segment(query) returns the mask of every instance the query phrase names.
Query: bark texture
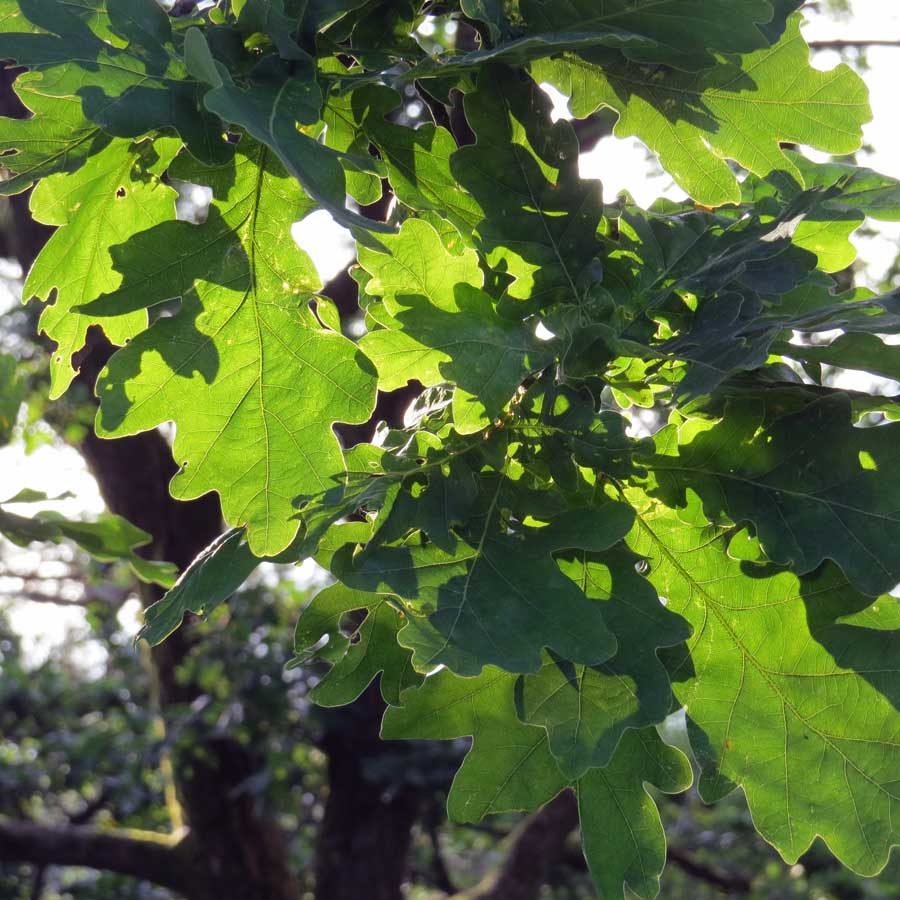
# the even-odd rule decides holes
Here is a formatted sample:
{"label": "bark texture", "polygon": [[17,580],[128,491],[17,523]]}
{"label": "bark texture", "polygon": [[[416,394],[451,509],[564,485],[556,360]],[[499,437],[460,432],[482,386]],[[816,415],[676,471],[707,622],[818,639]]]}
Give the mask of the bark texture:
{"label": "bark texture", "polygon": [[547,882],[550,869],[565,859],[568,837],[578,825],[578,813],[575,795],[567,789],[545,806],[524,820],[508,839],[508,851],[503,863],[472,890],[457,895],[453,900],[537,900],[541,887]]}

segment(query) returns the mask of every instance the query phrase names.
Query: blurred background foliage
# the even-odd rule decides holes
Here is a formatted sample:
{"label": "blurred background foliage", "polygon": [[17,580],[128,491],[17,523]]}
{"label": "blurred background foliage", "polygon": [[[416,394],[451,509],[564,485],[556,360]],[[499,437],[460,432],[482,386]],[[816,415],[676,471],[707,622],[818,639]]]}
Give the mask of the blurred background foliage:
{"label": "blurred background foliage", "polygon": [[[191,743],[197,731],[234,737],[252,754],[256,767],[236,789],[273,811],[289,841],[289,854],[301,876],[303,895],[312,897],[315,847],[329,785],[322,735],[354,731],[353,711],[317,709],[306,698],[321,673],[313,667],[285,670],[292,653],[292,626],[310,591],[267,572],[195,630],[196,642],[180,667],[179,678],[199,684],[204,692],[194,702],[160,718],[144,647],[133,643],[135,606],[123,591],[115,597],[97,596],[86,600],[86,628],[73,628],[64,643],[36,662],[5,616],[0,614],[0,814],[52,823],[92,824],[168,832],[179,823],[180,812],[171,786],[171,761],[179,744]],[[847,873],[819,845],[790,868],[755,833],[740,793],[707,808],[692,791],[682,797],[658,797],[671,846],[661,897],[672,898],[837,898],[900,898],[900,860],[895,859],[879,879],[867,881]],[[503,860],[505,839],[518,825],[516,817],[500,817],[483,826],[456,826],[445,819],[444,804],[450,779],[466,746],[393,744],[366,775],[386,793],[412,789],[419,799],[405,877],[404,896],[426,900],[469,889]],[[48,868],[0,865],[0,897],[10,900],[162,900],[176,895],[133,878],[77,868]],[[538,896],[560,900],[594,897],[574,834]],[[83,574],[105,585],[113,572],[93,572],[87,562]],[[678,742],[681,729],[673,722],[668,737]]]}

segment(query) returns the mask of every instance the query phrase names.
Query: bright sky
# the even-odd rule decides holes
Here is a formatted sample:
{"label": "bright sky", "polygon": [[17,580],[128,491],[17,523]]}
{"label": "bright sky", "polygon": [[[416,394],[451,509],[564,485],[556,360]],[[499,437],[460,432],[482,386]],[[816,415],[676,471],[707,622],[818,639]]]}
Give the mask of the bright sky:
{"label": "bright sky", "polygon": [[[19,445],[0,449],[0,501],[26,486],[43,490],[51,495],[68,491],[76,497],[53,506],[69,515],[95,514],[104,508],[95,483],[75,450],[61,446],[44,446],[28,457]],[[897,74],[900,69],[900,48],[874,48],[867,52],[869,68],[864,75],[870,90],[874,119],[865,129],[865,142],[874,148],[871,154],[860,154],[860,162],[900,179],[900,131],[897,114]],[[673,182],[649,160],[646,149],[639,141],[604,138],[596,149],[582,158],[582,175],[603,179],[605,197],[611,199],[621,190],[628,189],[641,205],[648,205],[657,195],[682,196]],[[900,5],[881,0],[852,0],[853,16],[837,20],[827,15],[813,16],[804,31],[807,40],[850,39],[900,39]],[[324,281],[333,276],[353,255],[352,243],[347,232],[331,220],[327,213],[319,212],[296,224],[292,232],[298,243],[312,255]],[[83,614],[79,609],[49,607],[43,604],[19,603],[14,614],[15,627],[28,636],[29,648],[36,663],[55,645],[64,640],[67,628],[83,626]],[[861,257],[866,263],[864,279],[876,285],[896,256],[900,233],[900,224],[877,224],[879,237],[860,242]],[[838,54],[831,51],[816,53],[813,64],[829,70],[840,60]],[[0,307],[17,301],[15,296],[0,297]],[[564,98],[558,98],[560,112],[565,110]]]}

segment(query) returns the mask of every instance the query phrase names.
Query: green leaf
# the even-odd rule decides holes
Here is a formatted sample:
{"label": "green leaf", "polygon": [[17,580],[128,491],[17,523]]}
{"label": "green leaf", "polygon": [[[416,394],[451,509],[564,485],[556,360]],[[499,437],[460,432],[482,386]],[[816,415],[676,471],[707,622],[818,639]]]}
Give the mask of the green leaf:
{"label": "green leaf", "polygon": [[202,109],[201,98],[206,89],[188,75],[174,40],[168,16],[154,0],[108,0],[103,15],[80,17],[56,0],[4,0],[0,5],[0,57],[14,60],[41,75],[40,89],[43,94],[59,98],[79,97],[85,117],[116,137],[135,138],[159,129],[174,127],[196,157],[211,163],[225,160],[230,153],[217,120]]}
{"label": "green leaf", "polygon": [[736,4],[730,0],[608,0],[600,5],[593,0],[521,0],[521,11],[528,27],[534,30],[552,31],[557,30],[603,33],[625,31],[645,38],[646,47],[622,48],[626,57],[639,62],[662,63],[691,71],[707,67],[715,62],[714,54],[725,53],[745,54],[767,47],[769,43],[760,25],[771,22],[773,15],[772,5],[764,0],[745,0]]}
{"label": "green leaf", "polygon": [[855,593],[836,567],[824,566],[803,580],[786,571],[729,558],[722,530],[705,524],[697,503],[680,515],[656,503],[648,503],[635,492],[632,499],[641,506],[630,544],[649,561],[651,582],[669,601],[669,609],[684,616],[695,628],[691,641],[668,660],[675,695],[687,710],[691,744],[702,768],[701,795],[710,802],[738,786],[743,787],[756,828],[792,864],[820,835],[843,863],[861,874],[874,875],[885,865],[891,845],[900,841],[896,823],[899,800],[896,775],[900,758],[896,737],[900,724],[898,717],[896,633],[833,626],[834,612],[852,612],[872,602]]}
{"label": "green leaf", "polygon": [[461,0],[461,8],[464,15],[476,21],[482,22],[487,26],[491,39],[496,42],[509,28],[503,9],[503,0]]}
{"label": "green leaf", "polygon": [[304,33],[311,36],[330,27],[352,12],[366,5],[369,0],[287,0],[287,10],[292,15],[298,15],[302,17],[302,24]]}
{"label": "green leaf", "polygon": [[895,290],[878,297],[866,289],[852,289],[836,294],[834,281],[819,273],[814,273],[807,281],[781,297],[778,307],[759,324],[765,328],[780,326],[781,330],[800,331],[808,334],[839,329],[850,333],[871,332],[894,334],[900,330],[900,291]]}
{"label": "green leaf", "polygon": [[863,332],[841,334],[829,344],[804,345],[782,342],[777,344],[771,349],[780,354],[807,363],[858,370],[894,380],[900,381],[900,358],[895,345],[885,343],[876,335]]}
{"label": "green leaf", "polygon": [[767,305],[755,294],[737,292],[727,293],[704,305],[692,321],[690,331],[663,345],[661,351],[691,363],[676,392],[680,398],[692,398],[715,391],[734,371],[754,369],[764,365],[777,338],[782,337],[776,348],[786,356],[802,359],[802,347],[795,354],[792,346],[782,340],[793,331],[812,333],[842,329],[850,333],[874,331],[893,334],[900,330],[900,291],[874,298],[869,291],[853,290],[837,295],[832,292],[835,282],[817,271],[803,284],[781,296],[778,305]]}
{"label": "green leaf", "polygon": [[504,527],[498,518],[505,481],[500,479],[490,497],[484,498],[465,539],[459,537],[444,549],[432,544],[383,547],[360,553],[356,559],[346,559],[333,571],[346,585],[363,590],[392,594],[404,600],[409,622],[400,633],[400,642],[414,651],[415,669],[426,672],[441,664],[462,675],[477,675],[485,665],[498,665],[511,672],[532,672],[540,669],[540,651],[547,646],[566,658],[591,665],[603,662],[615,652],[615,641],[604,622],[601,606],[588,599],[573,581],[561,573],[550,553],[569,548],[604,550],[616,542],[630,527],[631,511],[620,503],[572,512],[539,529]]}
{"label": "green leaf", "polygon": [[399,201],[418,211],[433,210],[454,224],[464,236],[468,237],[482,216],[477,203],[460,185],[451,169],[450,160],[457,147],[456,141],[448,130],[426,122],[414,129],[392,122],[392,115],[401,107],[402,99],[398,92],[382,86],[366,85],[349,94],[341,103],[347,108],[355,131],[376,146],[387,168],[390,183]]}
{"label": "green leaf", "polygon": [[369,332],[360,345],[378,368],[381,389],[396,389],[415,379],[429,387],[444,382],[454,382],[453,413],[456,430],[465,434],[481,430],[498,417],[526,376],[549,365],[555,354],[533,334],[533,326],[499,317],[491,297],[480,288],[483,278],[475,252],[468,250],[457,256],[446,251],[439,235],[429,224],[418,220],[408,220],[397,237],[382,240],[391,251],[390,256],[361,248],[359,261],[373,277],[367,284],[368,293],[382,297],[386,313],[370,306],[369,313],[382,328]]}
{"label": "green leaf", "polygon": [[[817,254],[820,268],[827,272],[839,272],[853,263],[858,253],[850,237],[869,217],[882,221],[900,221],[900,182],[871,170],[840,163],[814,163],[795,151],[786,151],[790,162],[801,175],[805,188],[817,190],[820,201],[807,210],[803,220],[797,224],[791,242]],[[743,181],[742,192],[745,200],[752,201],[762,215],[779,216],[783,208],[801,195],[803,188],[788,172],[773,172],[763,180],[752,176]]]}
{"label": "green leaf", "polygon": [[691,326],[702,318],[707,307],[715,307],[726,290],[751,295],[775,296],[789,291],[807,278],[816,261],[813,254],[793,246],[793,236],[808,210],[818,204],[817,196],[807,193],[796,196],[787,208],[779,208],[778,218],[761,219],[743,207],[735,211],[734,217],[679,207],[674,212],[666,206],[646,212],[627,206],[618,217],[618,238],[608,246],[603,285],[632,318],[641,313],[648,315],[667,304],[675,292],[696,294],[699,307]]}
{"label": "green leaf", "polygon": [[446,740],[474,735],[472,747],[455,777],[448,799],[448,813],[453,821],[476,822],[490,814],[536,809],[551,799],[566,786],[566,780],[557,768],[548,746],[546,732],[540,728],[521,723],[516,717],[514,698],[516,676],[500,669],[488,667],[477,677],[462,678],[445,669],[427,678],[421,686],[404,694],[401,707],[387,709],[382,726],[382,737],[389,740],[404,739]]}
{"label": "green leaf", "polygon": [[[828,197],[827,205],[830,210],[857,210],[878,221],[887,222],[900,222],[900,181],[866,168],[838,162],[814,163],[795,151],[787,151],[788,157],[801,172],[804,184],[809,187],[827,188],[837,184],[841,190]],[[797,190],[796,185],[789,185],[793,190]],[[783,183],[783,178],[779,177],[779,183]]]}
{"label": "green leaf", "polygon": [[743,56],[740,61],[725,59],[709,70],[694,74],[650,70],[632,63],[598,66],[578,56],[532,63],[532,72],[537,81],[551,83],[570,98],[570,107],[575,115],[583,118],[601,107],[610,107],[620,114],[614,133],[619,137],[637,136],[659,156],[662,166],[696,202],[711,206],[740,202],[740,186],[725,161],[730,158],[757,175],[784,170],[802,184],[801,176],[779,145],[786,142],[805,144],[833,154],[850,154],[861,146],[861,127],[871,116],[864,83],[846,64],[826,73],[810,67],[807,46],[800,33],[800,19],[794,16],[778,44]]}
{"label": "green leaf", "polygon": [[577,784],[578,803],[584,853],[594,882],[604,900],[626,897],[624,887],[643,900],[652,900],[659,894],[659,877],[666,862],[666,839],[656,804],[645,788],[647,782],[666,794],[685,791],[692,784],[693,774],[688,760],[680,751],[663,743],[653,728],[626,732],[609,766],[590,770]]}
{"label": "green leaf", "polygon": [[492,66],[481,73],[477,90],[465,97],[465,113],[478,139],[476,144],[462,148],[452,156],[451,166],[456,179],[479,201],[484,217],[477,229],[481,248],[491,265],[513,278],[507,294],[516,300],[530,300],[538,307],[557,302],[577,303],[589,283],[598,279],[598,265],[595,261],[601,247],[596,235],[603,209],[598,183],[581,180],[578,174],[579,145],[569,123],[561,121],[549,127],[550,100],[533,81],[523,82],[514,72]]}
{"label": "green leaf", "polygon": [[18,377],[18,362],[12,355],[5,353],[0,353],[0,447],[8,444],[12,437],[21,405],[25,399],[27,388],[26,382]]}
{"label": "green leaf", "polygon": [[586,389],[579,391],[557,384],[553,372],[549,371],[529,391],[517,408],[522,423],[517,426],[517,434],[532,441],[537,458],[546,464],[555,482],[564,490],[577,490],[578,480],[577,467],[599,470],[617,479],[627,479],[632,473],[632,457],[640,443],[627,434],[628,420],[620,414],[610,410],[596,411],[595,397]]}
{"label": "green leaf", "polygon": [[392,233],[391,227],[348,211],[345,206],[346,181],[340,160],[353,161],[364,171],[378,173],[377,165],[368,157],[350,158],[320,143],[301,128],[317,123],[325,100],[311,70],[296,76],[289,65],[268,57],[254,70],[248,88],[243,88],[235,83],[226,70],[222,70],[223,84],[205,94],[205,106],[227,122],[241,127],[258,142],[267,146],[274,152],[288,173],[298,180],[307,194],[330,212],[337,221],[349,226],[359,226],[371,231]]}
{"label": "green leaf", "polygon": [[580,778],[589,768],[606,766],[626,730],[660,722],[669,714],[672,698],[667,674],[656,653],[658,647],[675,645],[687,638],[689,631],[680,618],[662,607],[651,585],[635,570],[641,559],[622,547],[594,557],[584,554],[564,561],[560,567],[579,586],[588,598],[602,605],[604,619],[616,638],[619,649],[615,657],[596,667],[577,665],[550,654],[538,674],[522,677],[517,691],[522,720],[548,729],[551,749],[562,772],[571,778]]}
{"label": "green leaf", "polygon": [[220,536],[199,554],[164,597],[145,610],[144,623],[136,639],[144,639],[152,646],[159,644],[181,625],[185,613],[190,612],[206,617],[239,588],[260,562],[251,552],[240,529],[232,529]]}
{"label": "green leaf", "polygon": [[121,248],[121,267],[130,274],[120,289],[87,307],[94,314],[147,305],[181,294],[183,306],[177,316],[162,318],[113,357],[97,383],[101,404],[96,430],[105,437],[134,434],[170,420],[177,424],[174,453],[183,468],[170,485],[173,495],[186,500],[216,489],[221,494],[224,517],[234,527],[247,527],[250,550],[257,555],[276,555],[290,544],[300,526],[293,503],[299,495],[312,495],[331,488],[344,467],[332,422],[365,422],[374,406],[375,379],[370,364],[350,341],[319,326],[307,303],[320,282],[311,261],[292,242],[289,225],[310,205],[266,149],[246,142],[241,143],[236,162],[214,169],[184,168],[178,176],[213,186],[214,200],[205,225],[172,222],[143,233]]}
{"label": "green leaf", "polygon": [[414,293],[425,298],[437,307],[451,302],[457,285],[464,284],[479,288],[483,285],[484,275],[480,268],[477,254],[470,249],[458,254],[452,254],[446,250],[434,228],[423,221],[411,219],[406,221],[397,236],[379,237],[380,250],[363,247],[359,249],[359,262],[372,276],[366,286],[367,293],[381,298],[388,313],[393,315],[401,309],[404,295]]}
{"label": "green leaf", "polygon": [[400,705],[402,692],[421,683],[422,677],[412,668],[410,651],[398,645],[397,634],[403,623],[403,614],[390,598],[351,590],[337,583],[321,591],[311,600],[298,621],[295,634],[295,664],[299,664],[313,654],[331,663],[331,668],[310,693],[310,699],[322,706],[331,707],[345,705],[354,701],[380,673],[380,690],[386,703]]}
{"label": "green leaf", "polygon": [[[126,561],[140,580],[168,588],[174,583],[176,570],[172,564],[140,557],[134,550],[151,543],[152,537],[123,518],[112,514],[105,514],[93,521],[81,521],[69,519],[52,510],[44,510],[27,517],[0,508],[0,534],[19,546],[25,547],[34,542],[47,542],[58,544],[70,540],[100,562]],[[5,502],[9,503],[36,502],[48,499],[46,495],[25,491]]]}
{"label": "green leaf", "polygon": [[[63,395],[75,377],[72,357],[84,346],[87,330],[96,320],[79,307],[105,293],[114,292],[123,283],[123,273],[116,270],[112,247],[155,225],[174,219],[176,192],[159,179],[178,149],[178,142],[163,138],[150,145],[132,145],[129,141],[115,140],[72,173],[63,171],[43,179],[34,192],[29,206],[36,220],[58,227],[40,253],[25,282],[23,292],[26,299],[33,296],[43,300],[54,300],[41,315],[40,328],[57,346],[51,362],[51,400]],[[103,319],[103,329],[112,344],[122,345],[148,327],[144,310],[133,310]]]}
{"label": "green leaf", "polygon": [[311,58],[295,41],[298,30],[297,20],[285,14],[284,0],[247,0],[240,12],[237,23],[238,30],[249,36],[255,33],[264,33],[268,35],[282,59],[311,63]]}
{"label": "green leaf", "polygon": [[[359,91],[340,91],[333,89],[328,92],[322,114],[322,120],[325,124],[324,141],[326,146],[338,152],[360,157],[368,153],[369,136],[361,131],[353,103]],[[381,180],[377,174],[359,171],[349,167],[345,171],[347,193],[362,206],[372,204],[381,198],[383,191]],[[329,74],[347,74],[344,65],[337,59],[319,60],[319,71]],[[411,130],[403,128],[404,133]]]}
{"label": "green leaf", "polygon": [[664,430],[656,439],[657,454],[646,462],[655,485],[648,489],[671,506],[689,506],[688,491],[701,497],[707,517],[716,522],[723,513],[736,523],[752,521],[767,557],[802,574],[811,572],[827,559],[835,560],[858,589],[873,596],[893,588],[900,580],[900,560],[896,551],[900,536],[900,480],[895,476],[900,424],[871,428],[853,427],[850,400],[840,392],[811,403],[797,413],[767,407],[763,400],[729,404],[721,421],[714,423],[693,419]]}
{"label": "green leaf", "polygon": [[191,75],[200,81],[213,87],[220,87],[222,83],[222,75],[219,71],[209,46],[200,28],[191,28],[185,33],[184,46],[184,53],[185,65]]}
{"label": "green leaf", "polygon": [[499,44],[493,47],[445,57],[430,57],[417,65],[398,79],[396,83],[401,84],[417,79],[434,78],[445,78],[479,70],[489,63],[503,64],[510,66],[523,66],[531,61],[554,56],[566,51],[577,51],[600,47],[626,50],[631,47],[654,46],[653,42],[634,34],[613,32],[601,33],[573,30],[534,34]]}
{"label": "green leaf", "polygon": [[3,154],[4,165],[15,173],[0,183],[0,194],[11,195],[24,191],[36,181],[58,172],[74,172],[90,157],[100,152],[110,139],[98,126],[84,117],[78,98],[66,96],[57,97],[42,91],[46,83],[53,78],[51,73],[25,72],[16,79],[14,86],[16,94],[33,115],[26,119],[1,118],[0,150]]}

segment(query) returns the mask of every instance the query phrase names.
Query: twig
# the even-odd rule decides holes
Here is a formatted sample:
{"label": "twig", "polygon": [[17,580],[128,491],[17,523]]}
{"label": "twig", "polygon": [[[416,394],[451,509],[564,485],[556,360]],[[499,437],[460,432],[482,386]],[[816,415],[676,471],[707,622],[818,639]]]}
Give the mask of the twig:
{"label": "twig", "polygon": [[690,876],[734,893],[749,893],[752,887],[751,878],[741,873],[733,873],[701,862],[685,851],[670,845],[667,850],[667,860],[676,865]]}
{"label": "twig", "polygon": [[858,40],[837,39],[831,40],[810,41],[809,45],[811,49],[820,50],[824,50],[863,49],[869,47],[885,47],[900,48],[900,39],[891,40],[887,39],[864,39]]}

